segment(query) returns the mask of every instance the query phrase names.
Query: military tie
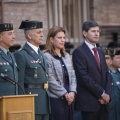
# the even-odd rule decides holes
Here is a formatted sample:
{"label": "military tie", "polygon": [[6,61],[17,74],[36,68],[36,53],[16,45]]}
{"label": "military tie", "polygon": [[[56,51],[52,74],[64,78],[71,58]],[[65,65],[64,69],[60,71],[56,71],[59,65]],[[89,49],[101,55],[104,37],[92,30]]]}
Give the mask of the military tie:
{"label": "military tie", "polygon": [[42,62],[43,62],[43,59],[42,54],[40,50],[41,49],[38,49],[38,53],[40,57]]}
{"label": "military tie", "polygon": [[12,62],[12,60],[11,55],[9,51],[7,51],[7,55],[10,61],[11,64]]}

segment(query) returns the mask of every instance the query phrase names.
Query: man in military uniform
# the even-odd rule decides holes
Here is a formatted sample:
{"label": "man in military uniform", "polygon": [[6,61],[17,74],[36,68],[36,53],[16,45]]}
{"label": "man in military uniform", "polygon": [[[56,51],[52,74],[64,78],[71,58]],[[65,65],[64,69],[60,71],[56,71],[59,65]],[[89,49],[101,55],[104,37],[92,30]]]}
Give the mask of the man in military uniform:
{"label": "man in military uniform", "polygon": [[108,68],[110,68],[110,67],[112,63],[111,54],[112,54],[112,50],[107,48],[104,50],[104,51],[106,63],[107,63]]}
{"label": "man in military uniform", "polygon": [[[9,23],[2,23],[4,24],[0,24],[0,96],[13,95],[18,94],[18,86],[14,84],[14,83],[18,81],[18,71],[17,64],[16,64],[14,56],[9,51],[9,47],[10,47],[14,44],[15,34],[14,36],[13,24]],[[12,80],[14,81],[10,83],[10,80]]]}
{"label": "man in military uniform", "polygon": [[35,98],[35,120],[48,120],[49,118],[49,102],[48,89],[48,85],[47,80],[48,82],[47,68],[47,64],[45,58],[39,48],[39,45],[42,44],[43,36],[43,24],[42,22],[34,21],[30,21],[26,20],[28,21],[22,21],[21,25],[20,25],[19,29],[24,29],[25,36],[27,40],[27,42],[23,47],[22,49],[14,53],[19,69],[19,84],[24,88],[26,93],[29,94],[38,94],[38,97]]}
{"label": "man in military uniform", "polygon": [[109,116],[109,120],[120,120],[120,71],[117,69],[120,68],[120,48],[118,49],[113,49],[110,55],[111,57],[112,63],[110,67],[110,73],[112,77],[112,93],[111,100],[109,105],[110,109]]}

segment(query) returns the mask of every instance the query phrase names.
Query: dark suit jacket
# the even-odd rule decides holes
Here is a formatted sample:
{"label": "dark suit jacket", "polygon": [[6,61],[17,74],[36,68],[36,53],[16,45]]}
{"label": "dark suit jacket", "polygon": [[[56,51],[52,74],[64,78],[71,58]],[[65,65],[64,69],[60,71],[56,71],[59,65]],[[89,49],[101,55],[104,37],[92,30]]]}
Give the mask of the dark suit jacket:
{"label": "dark suit jacket", "polygon": [[108,70],[105,59],[103,51],[99,49],[97,49],[99,54],[100,59],[101,71],[99,68],[96,61],[94,56],[88,46],[84,43],[80,46],[81,47],[76,48],[73,53],[73,62],[76,74],[77,80],[77,93],[75,107],[78,111],[79,110],[90,112],[98,111],[100,107],[100,102],[99,104],[98,100],[101,96],[104,90],[107,94],[111,95],[111,77]]}
{"label": "dark suit jacket", "polygon": [[[18,68],[14,57],[11,52],[10,55],[12,62],[10,62],[10,58],[4,53],[2,49],[0,49],[0,74],[2,73],[6,74],[9,78],[16,82],[18,82]],[[18,87],[17,85],[13,85],[13,84],[5,80],[1,77],[0,78],[0,96],[13,95],[18,94]]]}
{"label": "dark suit jacket", "polygon": [[[47,82],[48,80],[48,79],[45,72],[39,63],[37,63],[35,59],[25,50],[27,50],[32,53],[33,57],[34,56],[41,61],[42,61],[40,55],[39,55],[27,44],[25,44],[22,49],[22,50],[15,52],[15,54],[14,54],[16,59],[17,65],[18,63],[19,73],[19,80],[18,80],[20,85],[22,86],[20,87],[23,87],[26,93],[27,94],[31,93],[32,94],[38,94],[38,97],[35,97],[35,114],[48,114],[49,112],[49,97],[46,90],[45,90],[41,88],[27,88],[23,85],[28,84],[43,84]],[[42,63],[45,68],[46,70],[47,68],[47,64],[44,56],[42,54],[43,61]],[[34,76],[37,74],[37,77]],[[21,92],[20,93],[21,95]]]}

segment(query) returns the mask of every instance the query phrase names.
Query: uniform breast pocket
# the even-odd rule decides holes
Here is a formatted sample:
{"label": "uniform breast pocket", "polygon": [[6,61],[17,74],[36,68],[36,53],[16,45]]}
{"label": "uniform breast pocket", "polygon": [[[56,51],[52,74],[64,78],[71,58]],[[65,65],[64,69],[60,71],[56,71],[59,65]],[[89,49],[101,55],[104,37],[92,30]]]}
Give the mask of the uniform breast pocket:
{"label": "uniform breast pocket", "polygon": [[34,77],[34,79],[38,79],[39,75],[40,66],[36,64],[32,64],[32,66],[31,64],[29,69],[28,67],[27,74],[30,74],[28,75]]}
{"label": "uniform breast pocket", "polygon": [[0,73],[7,73],[11,71],[12,71],[11,67],[9,66],[0,66]]}

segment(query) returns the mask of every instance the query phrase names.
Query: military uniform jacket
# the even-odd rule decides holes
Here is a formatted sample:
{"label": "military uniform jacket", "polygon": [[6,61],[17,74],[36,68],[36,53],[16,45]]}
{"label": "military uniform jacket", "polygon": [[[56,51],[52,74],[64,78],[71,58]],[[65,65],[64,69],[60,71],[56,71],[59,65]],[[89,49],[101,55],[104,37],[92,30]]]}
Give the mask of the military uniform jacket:
{"label": "military uniform jacket", "polygon": [[[27,88],[26,89],[25,84],[42,84],[46,83],[48,79],[45,72],[41,66],[27,51],[31,52],[33,56],[34,56],[41,61],[42,61],[40,55],[38,55],[27,43],[23,46],[22,50],[18,51],[14,54],[16,59],[17,65],[18,63],[19,73],[19,80],[18,80],[20,85],[21,85],[22,89],[23,87],[26,93],[27,94],[31,93],[32,94],[38,94],[38,95],[35,99],[35,114],[48,114],[49,112],[49,98],[46,90],[45,90],[41,88]],[[47,66],[46,61],[43,55],[42,54],[42,58],[43,60],[42,64],[47,70]],[[19,91],[20,93],[21,95],[21,91]]]}
{"label": "military uniform jacket", "polygon": [[118,71],[114,71],[110,70],[110,72],[112,76],[112,93],[111,100],[109,106],[110,109],[109,116],[110,119],[108,120],[120,120],[120,72]]}
{"label": "military uniform jacket", "polygon": [[[2,49],[0,49],[0,74],[2,73],[6,74],[9,78],[16,82],[18,82],[18,69],[14,56],[13,56],[11,52],[10,54],[10,58],[6,55]],[[0,78],[0,96],[13,95],[18,94],[18,87],[17,85],[13,85],[13,84],[5,80],[1,77]],[[11,61],[10,59],[11,57]]]}

